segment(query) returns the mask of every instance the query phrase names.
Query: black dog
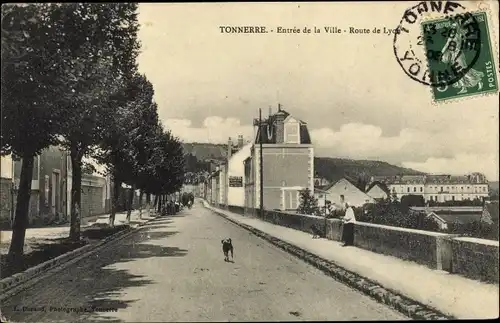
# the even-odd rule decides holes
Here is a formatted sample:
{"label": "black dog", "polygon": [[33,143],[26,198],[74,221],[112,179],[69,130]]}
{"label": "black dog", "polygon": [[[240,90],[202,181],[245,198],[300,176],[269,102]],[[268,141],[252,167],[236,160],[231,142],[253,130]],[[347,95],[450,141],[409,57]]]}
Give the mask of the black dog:
{"label": "black dog", "polygon": [[223,253],[224,253],[224,261],[229,261],[229,257],[228,256],[230,251],[231,255],[231,260],[233,260],[233,247],[232,242],[230,238],[227,238],[229,239],[221,240]]}

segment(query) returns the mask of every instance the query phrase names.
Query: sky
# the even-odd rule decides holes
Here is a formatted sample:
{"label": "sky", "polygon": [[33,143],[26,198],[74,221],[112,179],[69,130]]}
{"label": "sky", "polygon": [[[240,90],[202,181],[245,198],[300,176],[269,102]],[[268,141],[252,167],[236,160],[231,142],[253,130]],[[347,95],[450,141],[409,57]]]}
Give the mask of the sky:
{"label": "sky", "polygon": [[[161,122],[184,142],[227,143],[229,137],[235,138],[240,134],[250,141],[254,133],[252,123],[261,107],[264,116],[268,115],[270,106],[275,113],[279,104],[294,117],[307,122],[317,156],[379,160],[431,173],[464,174],[477,171],[484,173],[490,180],[498,180],[498,124],[499,112],[498,95],[470,97],[443,104],[434,104],[430,88],[409,78],[398,63],[393,48],[393,36],[386,34],[350,34],[350,28],[393,29],[398,25],[405,10],[417,3],[400,2],[359,3],[340,2],[324,3],[176,3],[140,3],[139,10],[141,52],[139,59],[139,68],[153,84]],[[274,31],[264,34],[222,34],[218,26],[262,26]],[[322,33],[298,34],[275,33],[278,28],[320,28]],[[490,19],[492,39],[498,38],[498,21]],[[338,27],[348,33],[324,33],[324,26]],[[498,4],[488,2],[493,11],[498,9]],[[476,9],[477,2],[463,5]],[[494,51],[498,54],[498,43],[493,43]]]}

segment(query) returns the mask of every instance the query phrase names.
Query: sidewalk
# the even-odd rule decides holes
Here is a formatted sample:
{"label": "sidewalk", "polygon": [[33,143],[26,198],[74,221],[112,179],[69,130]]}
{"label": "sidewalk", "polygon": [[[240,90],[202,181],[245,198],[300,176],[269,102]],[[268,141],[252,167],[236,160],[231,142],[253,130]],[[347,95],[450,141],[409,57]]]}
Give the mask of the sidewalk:
{"label": "sidewalk", "polygon": [[[69,236],[69,223],[63,226],[35,228],[27,228],[26,233],[25,240],[48,239],[55,239]],[[82,229],[98,223],[107,224],[109,223],[109,214],[105,214],[103,215],[90,217],[91,220],[83,218],[81,225]],[[152,217],[146,217],[143,209],[143,218],[139,220],[139,210],[133,210],[131,214],[130,224],[133,226],[154,218]],[[0,231],[0,244],[6,244],[10,243],[12,236],[12,230],[6,231]],[[127,212],[121,212],[115,214],[115,225],[125,224],[126,216]]]}
{"label": "sidewalk", "polygon": [[415,263],[353,247],[342,247],[340,242],[323,239],[313,239],[311,234],[265,222],[253,217],[248,217],[212,207],[203,202],[206,207],[221,213],[234,221],[247,225],[310,252],[343,268],[373,281],[402,295],[426,305],[436,308],[444,313],[460,319],[473,319],[497,318],[499,314],[499,286],[480,282],[444,272],[430,269],[426,267]]}

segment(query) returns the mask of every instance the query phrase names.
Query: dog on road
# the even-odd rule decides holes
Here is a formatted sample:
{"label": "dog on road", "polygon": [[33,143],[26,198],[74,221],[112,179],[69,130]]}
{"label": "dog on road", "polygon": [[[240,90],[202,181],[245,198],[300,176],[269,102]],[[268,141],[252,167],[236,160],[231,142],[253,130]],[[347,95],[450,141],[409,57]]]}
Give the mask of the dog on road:
{"label": "dog on road", "polygon": [[232,243],[231,238],[226,239],[222,240],[221,239],[223,254],[224,252],[224,261],[229,261],[229,252],[231,255],[231,260],[233,260],[233,251],[234,249]]}

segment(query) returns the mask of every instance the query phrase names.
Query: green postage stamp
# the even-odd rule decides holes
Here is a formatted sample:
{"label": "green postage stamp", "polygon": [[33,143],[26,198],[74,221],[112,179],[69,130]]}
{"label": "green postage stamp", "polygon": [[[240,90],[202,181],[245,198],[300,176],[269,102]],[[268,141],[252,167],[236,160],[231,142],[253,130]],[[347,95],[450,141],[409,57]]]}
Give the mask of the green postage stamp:
{"label": "green postage stamp", "polygon": [[485,12],[466,13],[466,14],[425,21],[421,23],[429,72],[437,82],[431,86],[435,102],[439,102],[470,96],[482,95],[498,91],[498,82],[493,49],[488,24],[488,18]]}

